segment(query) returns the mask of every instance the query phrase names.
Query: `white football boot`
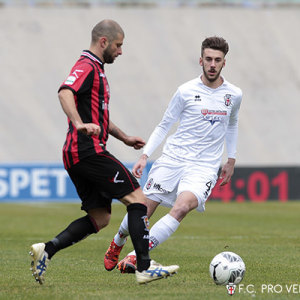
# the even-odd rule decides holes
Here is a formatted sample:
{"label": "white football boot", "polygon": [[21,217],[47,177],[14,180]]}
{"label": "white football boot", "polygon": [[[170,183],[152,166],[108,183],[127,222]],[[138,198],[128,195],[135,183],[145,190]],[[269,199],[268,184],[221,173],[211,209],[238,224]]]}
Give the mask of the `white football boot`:
{"label": "white football boot", "polygon": [[49,261],[47,252],[44,251],[45,247],[45,243],[38,243],[32,245],[29,253],[31,256],[32,261],[30,270],[32,271],[32,275],[34,276],[35,280],[41,284],[45,283],[44,282],[44,277]]}
{"label": "white football boot", "polygon": [[160,279],[165,278],[174,274],[176,274],[179,267],[178,265],[164,266],[158,263],[153,260],[151,260],[150,267],[146,270],[140,272],[136,270],[135,272],[136,276],[136,279],[139,284],[143,284],[156,280]]}

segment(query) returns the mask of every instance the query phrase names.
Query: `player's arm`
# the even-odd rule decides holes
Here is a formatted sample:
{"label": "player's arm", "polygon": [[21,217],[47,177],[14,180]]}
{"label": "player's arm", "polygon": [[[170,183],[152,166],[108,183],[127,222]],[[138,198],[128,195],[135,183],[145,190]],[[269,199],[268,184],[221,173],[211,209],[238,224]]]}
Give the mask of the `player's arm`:
{"label": "player's arm", "polygon": [[220,177],[222,180],[220,185],[222,186],[226,184],[230,181],[232,176],[234,172],[234,168],[236,160],[235,158],[236,154],[236,149],[238,133],[238,128],[237,119],[235,123],[234,121],[230,126],[229,124],[226,135],[226,143],[227,149],[228,159],[225,165],[222,167]]}
{"label": "player's arm", "polygon": [[156,127],[152,133],[144,149],[143,154],[136,163],[133,168],[132,172],[135,177],[141,178],[144,169],[147,163],[147,160],[150,156],[155,150],[162,142],[164,140],[173,124],[178,120],[182,111],[184,107],[183,99],[179,90],[177,90],[170,102],[167,109],[164,114],[164,115],[160,123]]}
{"label": "player's arm", "polygon": [[178,89],[172,98],[165,112],[161,121],[156,127],[150,136],[149,140],[148,140],[143,152],[149,158],[155,150],[162,142],[166,137],[169,131],[173,124],[177,122],[184,108],[184,102],[179,89]]}
{"label": "player's arm", "polygon": [[75,101],[75,99],[72,91],[64,88],[59,91],[58,96],[63,110],[74,126],[77,130],[87,135],[99,135],[101,130],[99,125],[97,125],[93,123],[83,123],[81,118],[76,108]]}
{"label": "player's arm", "polygon": [[113,136],[123,142],[127,145],[133,147],[134,149],[138,149],[142,148],[145,144],[145,142],[142,138],[135,136],[129,136],[126,134],[110,120],[109,127],[109,134]]}
{"label": "player's arm", "polygon": [[228,159],[225,165],[222,167],[220,177],[222,180],[220,185],[222,186],[226,184],[230,181],[232,176],[234,173],[234,168],[236,160],[235,157],[236,157],[236,153],[238,133],[238,115],[242,97],[241,93],[237,98],[234,106],[231,113],[229,122],[226,134],[226,143],[227,149]]}

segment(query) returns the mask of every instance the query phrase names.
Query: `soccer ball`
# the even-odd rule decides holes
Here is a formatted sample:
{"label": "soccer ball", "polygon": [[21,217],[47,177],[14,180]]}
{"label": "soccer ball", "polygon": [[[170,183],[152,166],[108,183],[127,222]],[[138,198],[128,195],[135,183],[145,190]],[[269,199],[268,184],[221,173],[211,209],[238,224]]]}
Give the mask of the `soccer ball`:
{"label": "soccer ball", "polygon": [[245,274],[245,270],[246,270],[244,262],[240,256],[232,252],[222,252],[215,256],[212,260],[210,264],[209,269],[210,275],[214,281],[218,285],[225,285],[230,283],[235,284],[239,284],[242,280]]}

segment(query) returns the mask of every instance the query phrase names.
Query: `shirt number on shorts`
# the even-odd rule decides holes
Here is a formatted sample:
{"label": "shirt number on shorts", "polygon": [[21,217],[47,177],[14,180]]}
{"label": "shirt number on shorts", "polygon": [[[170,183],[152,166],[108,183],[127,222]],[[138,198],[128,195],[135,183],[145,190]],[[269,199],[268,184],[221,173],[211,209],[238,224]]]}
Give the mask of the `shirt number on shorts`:
{"label": "shirt number on shorts", "polygon": [[212,183],[212,181],[210,181],[206,183],[206,184],[207,189],[204,193],[207,198],[211,189]]}

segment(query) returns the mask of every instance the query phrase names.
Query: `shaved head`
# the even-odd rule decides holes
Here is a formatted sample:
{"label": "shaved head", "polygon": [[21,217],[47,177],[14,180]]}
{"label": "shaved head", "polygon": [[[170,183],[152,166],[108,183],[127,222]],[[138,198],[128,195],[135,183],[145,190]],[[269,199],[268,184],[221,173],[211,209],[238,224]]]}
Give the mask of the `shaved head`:
{"label": "shaved head", "polygon": [[109,40],[107,41],[111,42],[117,38],[119,33],[120,34],[124,37],[124,32],[119,24],[112,20],[106,19],[96,24],[92,31],[92,44],[96,44],[100,37],[106,36],[105,37]]}

